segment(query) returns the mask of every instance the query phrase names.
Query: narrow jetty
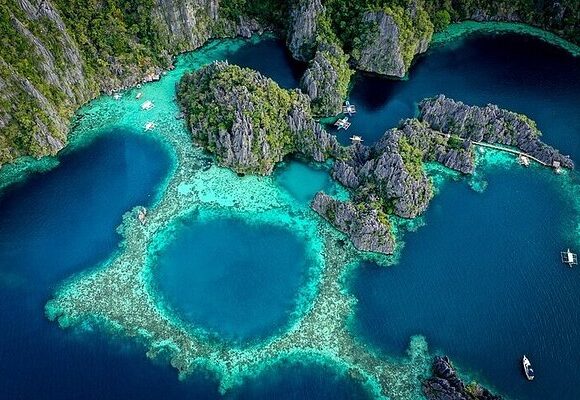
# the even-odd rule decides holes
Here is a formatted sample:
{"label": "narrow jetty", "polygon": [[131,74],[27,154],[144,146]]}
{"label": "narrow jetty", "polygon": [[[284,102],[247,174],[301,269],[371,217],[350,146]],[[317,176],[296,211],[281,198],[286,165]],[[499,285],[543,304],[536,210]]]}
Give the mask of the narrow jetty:
{"label": "narrow jetty", "polygon": [[[503,151],[517,155],[519,157],[523,157],[534,161],[544,166],[556,168],[558,166],[548,164],[542,161],[537,158],[519,150],[517,150],[510,148],[492,144],[481,142],[472,141],[472,144],[483,147],[491,148],[497,150]],[[559,162],[558,165],[559,168]]]}
{"label": "narrow jetty", "polygon": [[[532,160],[546,167],[553,168],[557,174],[561,172],[561,167],[560,162],[554,160],[553,164],[549,164],[531,155],[519,150],[503,146],[482,142],[475,141],[471,141],[472,144],[478,146],[493,149],[510,153],[516,155],[518,158],[518,162],[526,167],[529,166],[529,160]],[[437,132],[448,139],[452,136],[447,133]],[[463,140],[470,140],[468,139],[460,138]]]}

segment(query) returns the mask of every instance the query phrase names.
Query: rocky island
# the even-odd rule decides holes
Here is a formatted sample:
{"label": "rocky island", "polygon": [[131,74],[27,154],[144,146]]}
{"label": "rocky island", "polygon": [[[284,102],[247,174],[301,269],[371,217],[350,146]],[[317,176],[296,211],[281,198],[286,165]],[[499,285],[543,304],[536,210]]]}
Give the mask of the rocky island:
{"label": "rocky island", "polygon": [[192,74],[184,76],[178,88],[178,98],[187,117],[188,124],[195,140],[217,156],[219,162],[239,173],[270,174],[276,164],[289,154],[300,153],[316,161],[324,161],[331,156],[336,158],[341,150],[335,137],[329,134],[312,118],[309,98],[299,91],[282,89],[275,82],[255,71],[222,62],[215,62]]}
{"label": "rocky island", "polygon": [[403,218],[415,218],[426,210],[433,195],[432,184],[423,167],[423,162],[436,162],[463,174],[472,174],[475,166],[474,143],[500,144],[514,147],[551,166],[556,162],[564,168],[574,168],[573,162],[553,148],[541,142],[539,138],[541,134],[534,122],[525,116],[501,109],[493,104],[482,107],[464,105],[442,95],[421,101],[418,119],[404,120],[399,127],[388,130],[378,142],[370,147],[359,144],[344,148],[312,118],[311,99],[300,92],[284,90],[271,80],[254,71],[217,61],[192,74],[184,76],[179,84],[178,97],[194,139],[208,151],[215,153],[219,162],[239,173],[270,174],[277,163],[289,155],[298,153],[317,162],[332,158],[336,160],[332,172],[332,177],[351,191],[351,200],[340,201],[318,192],[312,203],[312,209],[339,230],[347,234],[357,249],[391,255],[396,247],[389,219],[391,215]]}
{"label": "rocky island", "polygon": [[444,29],[449,23],[466,20],[524,22],[556,33],[573,42],[578,42],[578,1],[564,0],[548,5],[539,5],[524,1],[498,0],[493,2],[466,0],[450,2],[412,0],[400,2],[385,0],[372,5],[335,0],[291,0],[287,1],[263,0],[256,2],[210,0],[139,2],[127,6],[120,0],[112,0],[98,7],[87,7],[69,0],[24,0],[19,2],[10,1],[0,6],[2,36],[7,39],[0,48],[0,166],[24,156],[39,157],[57,152],[67,144],[68,121],[77,108],[102,92],[111,93],[143,82],[159,79],[164,69],[171,67],[174,55],[198,48],[211,39],[238,36],[249,37],[253,32],[274,31],[286,38],[287,47],[296,59],[311,63],[302,83],[303,90],[313,100],[312,110],[315,115],[335,115],[345,95],[353,69],[398,77],[405,76],[415,56],[427,50],[433,34]]}
{"label": "rocky island", "polygon": [[423,384],[423,392],[428,400],[501,400],[502,397],[493,394],[488,390],[475,382],[465,384],[458,376],[451,362],[447,356],[438,356],[434,359],[432,368],[433,372],[433,376],[426,380]]}

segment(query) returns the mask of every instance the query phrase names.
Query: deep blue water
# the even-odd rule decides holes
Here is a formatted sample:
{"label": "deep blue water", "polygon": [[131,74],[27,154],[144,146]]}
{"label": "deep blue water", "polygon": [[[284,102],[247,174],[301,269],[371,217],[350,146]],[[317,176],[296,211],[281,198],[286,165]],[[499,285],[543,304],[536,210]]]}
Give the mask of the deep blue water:
{"label": "deep blue water", "polygon": [[[139,352],[125,354],[97,336],[94,340],[72,337],[44,318],[44,306],[58,284],[75,272],[85,269],[106,258],[117,246],[119,238],[114,229],[120,224],[122,214],[137,204],[148,205],[155,196],[155,188],[166,175],[170,166],[169,156],[156,142],[145,136],[125,133],[102,137],[84,149],[61,157],[61,164],[50,172],[34,176],[21,185],[10,188],[0,195],[0,319],[2,326],[0,333],[0,375],[1,397],[7,399],[59,398],[68,399],[109,397],[114,398],[143,384],[140,377],[147,378],[144,382],[154,382],[158,375],[174,379],[174,375],[150,365],[136,376],[117,372],[130,369],[132,362],[147,365]],[[134,382],[134,387],[130,388],[127,382]],[[118,370],[110,369],[113,364]]]}
{"label": "deep blue water", "polygon": [[399,120],[412,117],[416,111],[416,104],[423,98],[443,94],[468,104],[481,105],[493,103],[507,109],[526,114],[535,121],[544,134],[544,140],[580,163],[580,105],[579,101],[580,85],[580,58],[575,58],[565,51],[532,37],[513,34],[504,34],[495,36],[476,34],[467,39],[444,47],[433,48],[417,60],[406,81],[392,80],[365,75],[357,77],[349,100],[357,106],[357,114],[350,120],[354,123],[347,132],[342,131],[337,135],[344,141],[353,134],[361,134],[368,143],[376,141],[389,128],[396,126]]}
{"label": "deep blue water", "polygon": [[277,82],[281,87],[289,89],[298,87],[300,79],[306,68],[306,64],[293,59],[286,48],[283,40],[272,38],[262,40],[255,44],[249,43],[243,46],[231,54],[227,55],[227,59],[230,63],[254,69],[271,78]]}
{"label": "deep blue water", "polygon": [[[552,172],[519,168],[494,170],[487,173],[488,188],[482,193],[475,192],[464,182],[449,182],[435,198],[426,214],[426,226],[407,236],[400,263],[393,268],[384,268],[368,263],[355,271],[351,288],[359,300],[354,330],[366,339],[392,354],[403,354],[411,334],[422,334],[426,336],[431,347],[449,355],[459,366],[467,367],[479,378],[491,383],[501,392],[518,398],[541,399],[578,399],[580,351],[580,274],[560,263],[560,252],[570,241],[563,228],[569,226],[567,219],[572,213],[570,202],[561,198]],[[532,360],[537,379],[530,384],[523,376],[520,361],[524,353]]]}
{"label": "deep blue water", "polygon": [[[403,352],[411,334],[424,334],[431,345],[450,355],[457,362],[492,383],[502,392],[519,398],[574,399],[579,397],[580,374],[577,367],[580,362],[580,296],[578,271],[571,271],[559,262],[559,252],[570,243],[570,220],[575,215],[569,200],[562,201],[560,190],[549,171],[512,170],[490,171],[488,188],[480,195],[463,184],[450,183],[435,197],[426,215],[427,226],[407,235],[401,264],[386,270],[368,263],[356,271],[352,290],[359,299],[355,330],[379,347],[392,352]],[[580,59],[537,39],[513,34],[494,36],[475,35],[452,45],[433,49],[415,63],[408,81],[395,81],[366,76],[357,80],[350,99],[359,107],[351,128],[371,142],[379,138],[386,128],[396,125],[399,119],[413,116],[417,102],[423,98],[441,93],[470,104],[492,103],[529,115],[543,132],[543,139],[580,163]],[[538,376],[531,385],[523,379],[519,362],[524,353],[531,359]]]}
{"label": "deep blue water", "polygon": [[294,310],[300,287],[306,282],[308,263],[304,242],[288,230],[267,224],[251,225],[238,219],[221,219],[202,223],[192,220],[179,227],[174,240],[160,255],[155,276],[157,285],[168,303],[186,320],[231,340],[246,340],[267,337],[286,325],[289,314]]}
{"label": "deep blue water", "polygon": [[[501,391],[523,398],[578,399],[580,351],[578,328],[580,311],[578,270],[567,270],[557,259],[565,239],[562,231],[571,212],[569,204],[561,199],[551,175],[523,169],[489,172],[489,188],[482,194],[473,192],[463,183],[448,183],[434,201],[426,216],[427,226],[407,235],[401,264],[385,270],[368,263],[354,272],[352,290],[359,300],[355,327],[363,338],[392,353],[402,353],[411,335],[424,333],[431,345],[452,356],[457,363],[495,385]],[[120,241],[115,231],[123,213],[138,204],[148,205],[171,163],[162,148],[145,135],[106,136],[74,154],[63,155],[61,165],[49,173],[38,175],[0,194],[0,398],[17,399],[217,398],[217,383],[202,374],[180,383],[173,368],[148,361],[139,346],[122,339],[62,330],[44,318],[44,305],[62,280],[108,257]],[[522,36],[475,37],[431,52],[416,63],[407,82],[359,76],[351,98],[359,110],[349,134],[361,133],[370,143],[401,118],[412,116],[415,102],[424,97],[443,93],[469,103],[482,104],[490,101],[535,118],[548,143],[555,145],[580,162],[579,61],[540,41]],[[228,395],[245,398],[349,398],[361,395],[360,386],[322,367],[287,365],[271,370]],[[228,61],[256,68],[285,87],[295,87],[305,66],[291,62],[280,41],[268,40],[227,55]],[[302,173],[291,169],[289,174],[280,173],[281,185],[302,200],[317,186],[328,187],[322,178],[313,186],[297,184]],[[531,385],[523,380],[519,367],[519,358],[524,352],[531,358],[538,375]],[[291,299],[294,289],[280,299]]]}

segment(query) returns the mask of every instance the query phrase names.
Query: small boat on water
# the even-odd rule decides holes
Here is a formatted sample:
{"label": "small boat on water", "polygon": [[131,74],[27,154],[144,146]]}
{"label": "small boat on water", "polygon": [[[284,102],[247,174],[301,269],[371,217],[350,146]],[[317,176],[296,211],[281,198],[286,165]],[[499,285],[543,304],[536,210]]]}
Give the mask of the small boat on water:
{"label": "small boat on water", "polygon": [[524,372],[528,380],[531,381],[534,379],[534,372],[531,366],[531,364],[527,357],[524,354],[522,361]]}
{"label": "small boat on water", "polygon": [[116,93],[115,93],[113,97],[115,100],[120,100],[122,96],[120,95],[122,94]]}
{"label": "small boat on water", "polygon": [[145,127],[145,131],[149,131],[154,129],[155,128],[155,124],[153,122],[149,122],[147,123],[146,123]]}
{"label": "small boat on water", "polygon": [[154,105],[151,101],[147,100],[141,105],[141,109],[144,110],[148,110],[154,107]]}
{"label": "small boat on water", "polygon": [[138,100],[139,99],[142,97],[142,92],[138,92],[135,98]]}
{"label": "small boat on water", "polygon": [[569,248],[565,251],[561,252],[561,257],[562,263],[566,264],[571,268],[575,265],[579,264],[578,263],[578,258],[577,254],[573,253]]}

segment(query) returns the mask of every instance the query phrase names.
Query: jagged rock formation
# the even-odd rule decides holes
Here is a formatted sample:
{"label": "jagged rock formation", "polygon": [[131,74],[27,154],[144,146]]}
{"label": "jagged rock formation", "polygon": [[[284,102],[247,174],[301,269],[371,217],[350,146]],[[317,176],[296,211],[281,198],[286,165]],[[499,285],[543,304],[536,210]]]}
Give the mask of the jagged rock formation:
{"label": "jagged rock formation", "polygon": [[302,89],[311,99],[311,107],[314,114],[320,116],[328,116],[335,115],[341,112],[343,101],[347,95],[349,83],[353,72],[348,65],[348,60],[341,48],[335,45],[330,45],[324,44],[319,47],[314,58],[310,63],[309,67],[305,72],[301,80],[300,85]]}
{"label": "jagged rock formation", "polygon": [[387,216],[392,214],[405,218],[413,218],[425,211],[433,194],[431,182],[423,170],[423,161],[436,161],[463,173],[472,173],[474,168],[474,153],[470,142],[442,134],[429,128],[427,124],[414,120],[406,120],[400,127],[389,130],[372,148],[359,144],[351,146],[347,155],[336,161],[333,170],[333,177],[351,190],[353,201],[344,203],[335,201],[319,193],[312,204],[312,208],[337,228],[347,234],[358,249],[388,254],[394,251],[394,242]]}
{"label": "jagged rock formation", "polygon": [[20,0],[0,4],[0,33],[5,40],[0,47],[0,166],[24,155],[40,156],[54,154],[66,144],[69,120],[78,107],[101,92],[108,92],[158,78],[163,68],[170,66],[172,54],[198,48],[211,38],[240,35],[250,36],[251,31],[260,30],[261,26],[253,19],[242,15],[235,19],[221,17],[218,0],[163,0],[131,6],[119,5],[113,0],[95,7],[81,7],[82,3],[74,3],[70,0]]}
{"label": "jagged rock formation", "polygon": [[[450,22],[468,19],[521,21],[552,31],[578,44],[580,36],[580,1],[566,0],[530,3],[526,0],[459,0],[445,3],[410,0],[403,3],[390,0],[379,1],[373,6],[344,0],[292,0],[285,2],[270,0],[243,1],[229,0],[158,0],[143,2],[128,2],[121,0],[97,0],[90,5],[74,0],[19,0],[0,3],[0,33],[3,40],[0,50],[0,166],[24,155],[41,156],[54,153],[65,145],[70,116],[81,104],[103,92],[107,93],[145,81],[159,78],[162,69],[170,65],[173,54],[198,48],[213,37],[246,36],[265,28],[287,33],[287,45],[296,59],[310,61],[323,44],[333,44],[343,49],[359,69],[402,77],[407,71],[415,54],[425,51],[433,28],[442,29]],[[316,95],[312,82],[327,80],[328,65],[318,57],[319,67],[313,65],[311,77],[305,77],[304,87],[315,100],[315,111],[324,114],[337,104],[329,103],[333,90],[320,91],[325,85],[316,84]],[[324,57],[338,74],[336,93],[342,94],[346,75],[341,74],[344,62],[337,67],[332,58]]]}
{"label": "jagged rock formation", "polygon": [[455,144],[451,138],[447,138],[416,120],[407,120],[398,128],[391,129],[371,148],[360,145],[352,146],[350,157],[336,162],[333,171],[333,177],[347,187],[364,196],[372,193],[389,205],[390,212],[405,218],[412,218],[422,213],[426,208],[433,194],[430,182],[423,170],[422,161],[438,161],[451,168],[464,173],[472,173],[474,166],[474,158],[472,149],[468,142]]}
{"label": "jagged rock formation", "polygon": [[356,248],[360,250],[387,254],[391,254],[394,251],[395,243],[388,221],[382,211],[374,208],[363,203],[356,205],[351,202],[343,202],[335,199],[319,191],[316,195],[311,205],[312,209],[323,217],[337,229],[347,234]]}
{"label": "jagged rock formation", "polygon": [[406,9],[399,7],[386,8],[382,11],[368,11],[363,14],[362,20],[367,29],[362,32],[361,46],[355,53],[356,66],[360,70],[404,78],[415,55],[426,52],[433,33],[433,25],[425,11],[413,4]]}
{"label": "jagged rock formation", "polygon": [[295,0],[290,10],[287,38],[287,46],[295,59],[305,61],[312,59],[316,50],[316,39],[317,23],[319,16],[324,10],[320,0]]}
{"label": "jagged rock formation", "polygon": [[426,122],[433,128],[445,133],[455,134],[463,138],[475,141],[501,144],[515,147],[549,165],[556,161],[566,168],[574,168],[574,163],[569,157],[561,154],[554,148],[541,142],[539,138],[541,134],[534,122],[524,115],[515,113],[490,104],[483,107],[469,106],[441,95],[421,101],[420,108],[420,119]]}
{"label": "jagged rock formation", "polygon": [[467,385],[458,377],[456,372],[447,356],[437,356],[434,360],[432,369],[434,375],[423,383],[423,391],[428,400],[500,400],[503,398],[493,394],[488,390],[477,383],[473,382]]}
{"label": "jagged rock formation", "polygon": [[221,164],[240,173],[270,174],[276,164],[289,154],[299,152],[316,161],[323,161],[330,156],[336,157],[341,149],[334,136],[329,135],[312,117],[308,97],[297,90],[286,90],[281,88],[272,80],[253,70],[232,65],[225,62],[215,62],[197,71],[183,77],[178,87],[178,98],[187,116],[189,126],[196,141],[215,154]]}

